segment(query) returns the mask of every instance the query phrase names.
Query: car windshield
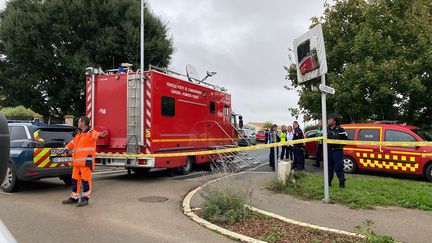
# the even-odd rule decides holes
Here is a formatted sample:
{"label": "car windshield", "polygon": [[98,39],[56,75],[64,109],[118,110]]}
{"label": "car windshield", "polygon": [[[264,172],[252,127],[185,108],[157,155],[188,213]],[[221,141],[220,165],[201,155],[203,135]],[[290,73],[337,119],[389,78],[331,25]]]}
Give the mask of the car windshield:
{"label": "car windshield", "polygon": [[72,140],[75,134],[74,130],[68,129],[40,129],[36,131],[35,130],[34,137],[35,141],[43,142],[46,146],[54,147],[63,146]]}
{"label": "car windshield", "polygon": [[428,141],[432,141],[432,135],[426,131],[422,129],[413,129],[411,130],[423,139],[423,140]]}

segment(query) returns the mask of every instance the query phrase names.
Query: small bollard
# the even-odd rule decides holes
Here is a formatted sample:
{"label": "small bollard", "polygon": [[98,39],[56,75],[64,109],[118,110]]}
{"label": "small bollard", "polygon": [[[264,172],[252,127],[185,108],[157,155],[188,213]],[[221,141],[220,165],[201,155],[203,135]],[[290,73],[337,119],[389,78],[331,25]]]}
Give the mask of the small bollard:
{"label": "small bollard", "polygon": [[280,160],[278,166],[277,177],[278,181],[284,185],[286,185],[286,183],[289,177],[292,170],[292,161],[290,160]]}

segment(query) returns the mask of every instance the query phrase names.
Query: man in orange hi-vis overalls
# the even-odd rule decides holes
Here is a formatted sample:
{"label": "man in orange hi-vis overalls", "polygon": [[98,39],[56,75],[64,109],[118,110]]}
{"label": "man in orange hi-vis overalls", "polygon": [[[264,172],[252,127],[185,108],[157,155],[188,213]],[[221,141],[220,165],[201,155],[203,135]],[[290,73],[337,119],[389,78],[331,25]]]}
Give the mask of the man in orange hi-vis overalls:
{"label": "man in orange hi-vis overalls", "polygon": [[[99,132],[89,129],[90,120],[87,116],[82,116],[78,121],[78,128],[82,131],[77,134],[73,140],[66,145],[66,149],[73,153],[72,156],[72,164],[73,168],[72,175],[72,193],[70,197],[62,202],[64,204],[73,204],[78,203],[77,207],[80,207],[88,205],[92,187],[91,177],[91,173],[94,169],[94,163],[96,151],[96,143],[99,138],[106,137],[107,131]],[[80,201],[79,198],[81,188],[82,186],[82,196]]]}

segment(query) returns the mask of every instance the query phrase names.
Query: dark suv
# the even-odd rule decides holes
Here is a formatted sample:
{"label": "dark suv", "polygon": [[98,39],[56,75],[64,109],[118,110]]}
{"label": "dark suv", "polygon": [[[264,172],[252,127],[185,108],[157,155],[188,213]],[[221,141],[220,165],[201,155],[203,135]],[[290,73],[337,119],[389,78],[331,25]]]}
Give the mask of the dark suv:
{"label": "dark suv", "polygon": [[71,159],[71,155],[65,153],[64,145],[71,141],[76,133],[75,127],[64,125],[48,125],[40,123],[28,122],[17,122],[9,121],[10,145],[10,158],[5,179],[1,187],[6,192],[12,192],[17,191],[20,181],[30,181],[43,178],[58,177],[68,185],[71,183],[71,178],[72,168],[70,163]]}

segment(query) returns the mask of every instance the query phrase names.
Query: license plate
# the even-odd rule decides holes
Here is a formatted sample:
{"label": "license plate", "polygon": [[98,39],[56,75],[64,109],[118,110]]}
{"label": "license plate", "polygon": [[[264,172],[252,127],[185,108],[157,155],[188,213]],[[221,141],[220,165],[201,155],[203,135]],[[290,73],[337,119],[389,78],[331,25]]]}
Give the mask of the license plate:
{"label": "license plate", "polygon": [[52,157],[51,160],[54,163],[62,163],[71,162],[72,160],[72,158],[70,157]]}

